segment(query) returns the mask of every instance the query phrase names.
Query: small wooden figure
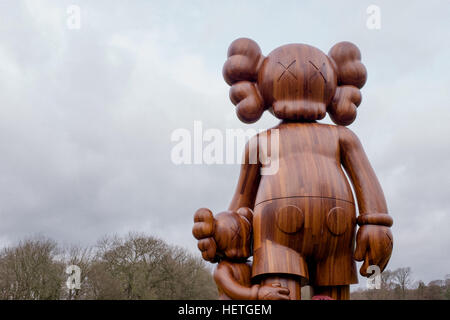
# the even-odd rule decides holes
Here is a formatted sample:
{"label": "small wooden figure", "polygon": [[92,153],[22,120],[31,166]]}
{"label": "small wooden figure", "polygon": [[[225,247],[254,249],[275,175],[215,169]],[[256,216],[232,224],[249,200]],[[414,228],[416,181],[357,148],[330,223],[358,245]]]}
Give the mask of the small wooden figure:
{"label": "small wooden figure", "polygon": [[[208,230],[202,230],[209,232],[211,236],[217,235],[214,242],[221,253],[221,258],[214,272],[214,278],[218,287],[220,299],[226,300],[230,299],[237,300],[254,300],[258,299],[273,300],[289,300],[289,289],[281,287],[281,284],[277,283],[263,286],[251,283],[251,264],[247,259],[251,253],[251,240],[253,213],[249,208],[241,208],[234,212],[225,212],[218,214],[214,219],[212,213],[209,209],[202,208],[197,211],[195,215],[195,221],[204,221],[203,227],[207,226]],[[194,229],[194,234],[201,230]],[[209,230],[215,230],[214,234]]]}
{"label": "small wooden figure", "polygon": [[[349,284],[357,283],[355,260],[364,261],[360,270],[361,275],[368,276],[367,270],[370,265],[377,265],[383,271],[389,261],[393,245],[393,238],[390,230],[393,220],[388,214],[382,189],[357,136],[345,127],[355,120],[357,107],[361,102],[360,90],[365,83],[367,75],[358,49],[353,43],[341,42],[332,47],[328,55],[313,47],[303,44],[291,44],[279,47],[264,58],[257,43],[250,39],[239,38],[230,45],[223,71],[225,81],[231,86],[230,99],[235,104],[238,117],[245,123],[256,122],[266,109],[282,121],[277,126],[259,134],[247,143],[237,187],[228,210],[214,217],[208,209],[200,209],[195,215],[193,233],[205,260],[219,263],[215,276],[222,298],[243,299],[289,298],[301,299],[300,289],[306,280],[311,284],[315,295],[335,299],[349,299]],[[275,160],[279,164],[276,171],[264,175],[262,170]],[[336,125],[319,124],[317,120],[323,119],[327,112]],[[277,132],[276,154],[272,154],[274,144],[269,147],[273,130]],[[352,183],[360,213],[357,218],[353,193],[344,170]],[[249,265],[245,260],[253,254],[253,260],[250,277]],[[268,291],[267,295],[258,293],[263,288]],[[249,161],[256,153],[258,161]],[[360,226],[355,240],[356,223]]]}

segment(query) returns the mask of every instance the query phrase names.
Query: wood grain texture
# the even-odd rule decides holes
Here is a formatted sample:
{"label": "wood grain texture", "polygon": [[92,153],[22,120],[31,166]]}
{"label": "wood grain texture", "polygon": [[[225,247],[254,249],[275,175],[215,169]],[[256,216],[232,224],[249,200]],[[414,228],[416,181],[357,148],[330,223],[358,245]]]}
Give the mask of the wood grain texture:
{"label": "wood grain texture", "polygon": [[314,47],[302,44],[290,44],[276,49],[270,53],[268,57],[264,60],[258,75],[258,86],[265,103],[277,118],[298,121],[311,121],[325,118],[327,105],[330,103],[337,85],[337,76],[333,69],[333,65],[330,59],[323,53]]}
{"label": "wood grain texture", "polygon": [[323,287],[319,286],[313,287],[314,294],[317,296],[326,296],[332,298],[330,299],[339,300],[348,300],[350,297],[350,286],[348,285],[344,285],[342,286],[327,286]]}
{"label": "wood grain texture", "polygon": [[248,263],[233,263],[226,260],[219,263],[214,272],[214,279],[218,287],[219,295],[219,299],[224,300],[234,299],[237,300],[256,300],[258,297],[258,286],[251,286],[251,265]]}
{"label": "wood grain texture", "polygon": [[[299,294],[300,291],[300,287],[295,280],[291,280],[288,284],[284,279],[273,278],[268,281],[266,281],[260,285],[251,283],[251,264],[247,262],[245,263],[238,263],[225,260],[220,262],[214,272],[214,276],[219,292],[219,299],[224,300],[256,300],[260,299],[269,300],[290,300],[290,294]],[[294,297],[300,298],[300,295]]]}
{"label": "wood grain texture", "polygon": [[[349,299],[349,284],[357,282],[355,259],[363,262],[360,273],[365,276],[368,265],[375,264],[384,270],[392,252],[393,238],[389,228],[392,224],[382,189],[358,138],[352,131],[344,127],[354,121],[362,99],[360,91],[368,77],[359,50],[353,43],[341,42],[332,47],[328,54],[306,44],[291,44],[279,47],[264,57],[257,43],[250,39],[239,38],[230,45],[223,69],[224,80],[230,85],[230,98],[240,119],[247,124],[258,120],[266,109],[281,120],[280,124],[253,137],[245,147],[244,158],[234,195],[227,211],[213,217],[211,212],[205,209],[196,215],[193,233],[198,240],[204,259],[220,263],[214,275],[222,296],[235,299],[280,298],[301,299],[300,287],[307,282],[312,285],[316,295],[325,295],[335,299]],[[327,112],[337,126],[317,123]],[[274,163],[278,163],[278,170],[270,174],[261,174]],[[244,260],[252,255],[253,259],[252,269]],[[360,217],[356,217],[355,195]],[[276,132],[278,141],[271,140]],[[257,161],[250,160],[257,154]],[[360,227],[356,233],[357,221]]]}

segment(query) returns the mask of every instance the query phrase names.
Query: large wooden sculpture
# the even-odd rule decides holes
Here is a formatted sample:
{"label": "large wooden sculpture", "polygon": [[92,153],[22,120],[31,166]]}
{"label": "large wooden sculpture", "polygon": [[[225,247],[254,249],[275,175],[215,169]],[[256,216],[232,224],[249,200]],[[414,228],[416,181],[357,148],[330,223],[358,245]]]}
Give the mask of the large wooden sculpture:
{"label": "large wooden sculpture", "polygon": [[[301,299],[300,287],[307,282],[312,286],[315,295],[341,299],[349,299],[349,285],[357,282],[355,260],[364,261],[360,270],[361,275],[368,276],[367,270],[370,265],[377,265],[383,271],[392,253],[393,239],[390,229],[392,220],[388,213],[383,191],[356,135],[345,127],[354,121],[357,107],[361,101],[360,91],[366,80],[366,69],[360,61],[360,51],[353,43],[343,42],[334,45],[328,55],[313,47],[303,44],[289,44],[276,49],[264,58],[257,43],[250,39],[242,38],[231,43],[223,70],[224,79],[230,86],[230,100],[236,105],[238,118],[247,123],[256,122],[266,109],[282,121],[274,128],[261,133],[247,144],[237,188],[228,210],[215,216],[207,209],[200,209],[195,213],[193,231],[204,259],[218,264],[214,276],[222,299]],[[259,141],[268,141],[273,129],[278,130],[279,139],[277,157],[279,168],[275,173],[267,175],[260,174],[270,156],[270,148]],[[320,124],[315,121],[325,118],[326,111],[337,125]],[[357,218],[352,190],[343,169],[347,173],[356,195],[359,213]],[[249,161],[251,154],[258,154],[257,163]],[[355,240],[356,223],[360,226]],[[252,265],[246,260],[253,255]]]}

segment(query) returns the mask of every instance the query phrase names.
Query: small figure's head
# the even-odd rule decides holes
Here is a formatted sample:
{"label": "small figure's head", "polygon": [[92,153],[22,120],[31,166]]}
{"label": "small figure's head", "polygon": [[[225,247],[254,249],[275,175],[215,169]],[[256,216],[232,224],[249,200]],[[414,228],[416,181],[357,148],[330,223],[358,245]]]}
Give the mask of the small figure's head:
{"label": "small figure's head", "polygon": [[252,227],[253,213],[249,208],[244,207],[237,210],[237,212],[228,212],[219,213],[215,218],[215,239],[217,246],[217,252],[223,252],[224,256],[229,260],[246,260],[251,254]]}
{"label": "small figure's head", "polygon": [[223,75],[226,82],[231,86],[230,93],[230,99],[237,108],[237,115],[243,122],[250,123],[257,121],[268,108],[278,119],[293,121],[313,121],[323,119],[327,112],[335,123],[341,125],[350,125],[356,117],[356,109],[361,101],[360,89],[365,83],[367,75],[365,67],[360,61],[361,57],[359,49],[353,44],[349,42],[341,42],[332,47],[328,55],[316,48],[303,44],[291,44],[282,46],[272,51],[267,57],[263,56],[257,43],[251,39],[241,38],[232,42],[228,50],[228,58],[223,67]]}

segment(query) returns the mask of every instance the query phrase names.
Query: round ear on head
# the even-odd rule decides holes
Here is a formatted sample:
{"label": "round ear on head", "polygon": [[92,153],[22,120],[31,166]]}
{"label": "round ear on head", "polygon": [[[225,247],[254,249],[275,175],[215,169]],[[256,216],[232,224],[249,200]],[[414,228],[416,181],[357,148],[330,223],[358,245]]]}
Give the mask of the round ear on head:
{"label": "round ear on head", "polygon": [[239,38],[231,43],[229,47],[227,56],[228,58],[223,67],[223,76],[226,82],[231,86],[230,91],[230,99],[236,107],[237,114],[240,120],[246,123],[251,123],[257,121],[262,115],[265,110],[264,102],[256,84],[259,69],[264,58],[258,45],[255,41],[247,38]]}
{"label": "round ear on head", "polygon": [[334,96],[327,110],[333,122],[337,124],[346,126],[350,124],[355,120],[357,113],[357,107],[361,102],[362,97],[359,89],[363,87],[367,78],[367,70],[361,62],[361,54],[358,48],[353,44],[349,42],[340,42],[333,46],[329,52],[329,56],[334,63],[335,68],[337,75],[338,85]]}

